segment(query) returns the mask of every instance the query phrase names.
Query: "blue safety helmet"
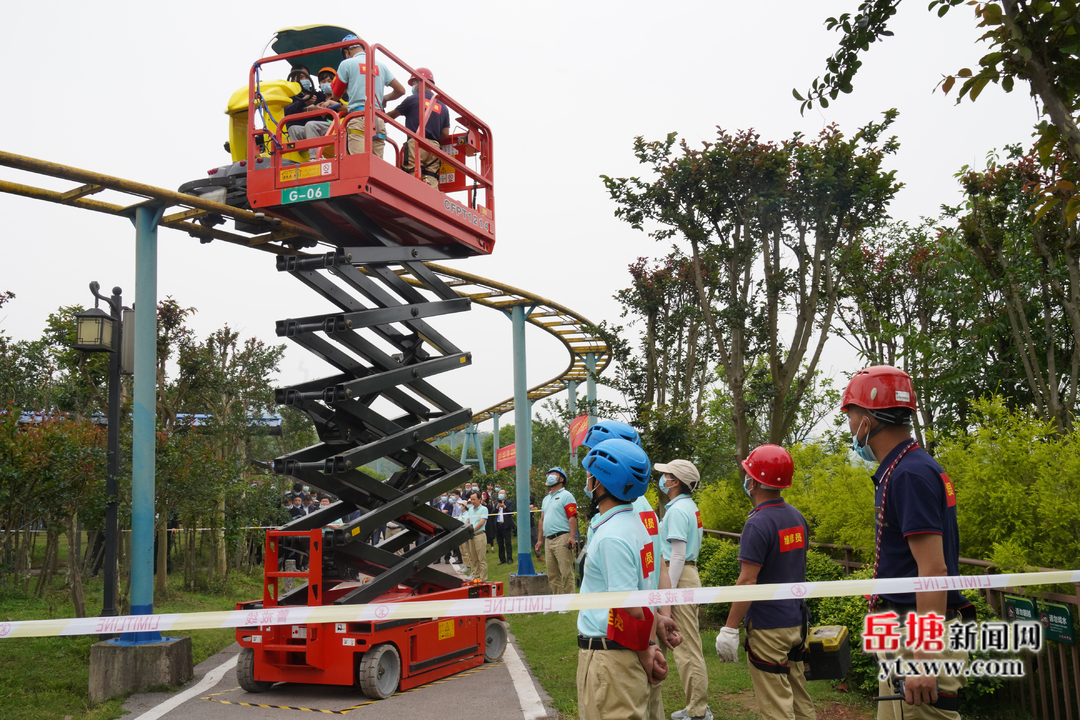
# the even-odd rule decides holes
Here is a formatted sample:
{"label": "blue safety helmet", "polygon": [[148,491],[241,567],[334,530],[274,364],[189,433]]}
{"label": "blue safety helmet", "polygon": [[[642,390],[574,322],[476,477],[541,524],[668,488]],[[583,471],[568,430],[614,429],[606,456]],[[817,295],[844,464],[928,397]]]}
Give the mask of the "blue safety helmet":
{"label": "blue safety helmet", "polygon": [[641,443],[639,434],[633,427],[625,423],[613,420],[602,420],[590,428],[581,445],[592,448],[607,440],[614,439],[623,439],[631,442],[641,448]]}
{"label": "blue safety helmet", "polygon": [[341,48],[341,51],[343,58],[347,49],[356,46],[361,45],[361,41],[359,37],[352,33],[349,33],[343,38],[341,42],[352,41],[358,41],[355,43],[345,48]]}
{"label": "blue safety helmet", "polygon": [[651,464],[647,455],[641,447],[626,439],[617,438],[605,441],[592,448],[582,461],[582,467],[607,489],[617,499],[625,501],[633,501],[644,494],[648,486]]}

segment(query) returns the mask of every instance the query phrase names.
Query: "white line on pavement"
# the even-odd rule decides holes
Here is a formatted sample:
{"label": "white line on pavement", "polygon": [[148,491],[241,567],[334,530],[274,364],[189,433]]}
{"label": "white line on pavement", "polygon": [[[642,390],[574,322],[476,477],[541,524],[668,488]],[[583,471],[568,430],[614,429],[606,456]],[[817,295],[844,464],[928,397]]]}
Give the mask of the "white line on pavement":
{"label": "white line on pavement", "polygon": [[548,713],[536,690],[529,673],[522,661],[515,644],[508,642],[504,658],[520,702],[521,709],[525,720],[537,720],[548,717]]}
{"label": "white line on pavement", "polygon": [[238,663],[238,653],[208,673],[203,678],[198,684],[172,697],[138,716],[138,720],[157,720],[186,701],[210,689],[219,682],[224,675]]}

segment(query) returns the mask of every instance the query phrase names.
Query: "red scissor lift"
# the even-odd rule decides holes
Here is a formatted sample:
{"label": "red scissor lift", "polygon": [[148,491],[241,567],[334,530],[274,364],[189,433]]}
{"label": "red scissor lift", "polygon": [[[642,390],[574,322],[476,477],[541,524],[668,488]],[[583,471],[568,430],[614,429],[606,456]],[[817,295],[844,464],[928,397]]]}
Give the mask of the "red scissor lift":
{"label": "red scissor lift", "polygon": [[[439,190],[400,169],[404,140],[418,137],[373,104],[342,117],[324,109],[288,117],[289,122],[318,117],[331,122],[328,135],[296,142],[289,139],[277,117],[267,123],[260,91],[265,66],[278,60],[298,64],[307,58],[357,43],[338,43],[260,59],[252,68],[249,86],[248,200],[253,210],[299,222],[319,231],[331,250],[321,255],[278,256],[278,270],[293,275],[336,307],[331,313],[278,321],[276,331],[334,366],[337,374],[277,390],[277,402],[303,411],[314,421],[320,443],[274,460],[274,471],[338,496],[339,501],[267,533],[263,599],[237,605],[257,618],[273,617],[275,608],[494,597],[502,594],[502,583],[463,582],[459,576],[430,566],[471,536],[471,528],[430,506],[429,501],[468,480],[472,469],[428,443],[431,438],[467,423],[472,414],[427,381],[432,376],[470,364],[472,358],[429,325],[425,318],[468,310],[470,305],[425,266],[424,261],[491,253],[495,240],[492,140],[488,127],[435,85],[421,79],[421,96],[429,90],[455,115],[458,129],[446,151],[429,146],[444,162]],[[244,690],[261,693],[277,681],[359,686],[368,697],[379,698],[500,658],[506,644],[506,627],[501,616],[474,617],[284,625],[256,624],[236,630],[242,649],[237,677]],[[364,136],[366,153],[347,155],[347,122],[363,114],[368,129],[381,117],[387,123],[387,160],[372,154],[372,133]],[[382,47],[363,42],[368,69],[384,59],[412,74],[413,69]],[[364,466],[382,457],[400,468],[384,481],[364,471]],[[304,572],[284,572],[278,562],[286,552],[308,559]],[[392,521],[401,531],[374,544],[373,532]],[[291,576],[300,585],[286,593],[278,582]],[[401,278],[405,272],[420,282],[423,291]],[[300,163],[286,159],[300,151],[310,155]],[[376,96],[369,69],[366,97]]]}

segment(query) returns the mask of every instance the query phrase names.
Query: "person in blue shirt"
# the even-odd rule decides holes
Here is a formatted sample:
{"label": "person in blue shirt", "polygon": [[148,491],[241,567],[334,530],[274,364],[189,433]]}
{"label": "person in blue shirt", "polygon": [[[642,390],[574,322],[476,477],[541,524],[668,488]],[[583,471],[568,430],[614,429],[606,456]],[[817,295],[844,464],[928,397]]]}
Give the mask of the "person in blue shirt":
{"label": "person in blue shirt", "polygon": [[[792,599],[733,603],[725,625],[717,636],[716,649],[721,662],[737,661],[738,626],[745,616],[747,658],[761,717],[767,720],[813,720],[816,716],[806,685],[803,659],[809,610],[804,601]],[[736,585],[784,583],[804,583],[806,578],[806,550],[809,544],[807,523],[801,513],[783,500],[782,489],[791,487],[794,471],[793,459],[783,447],[767,444],[754,449],[741,464],[745,474],[744,489],[754,504],[743,530],[739,550],[740,572]]]}
{"label": "person in blue shirt", "polygon": [[[665,495],[668,500],[659,530],[659,538],[664,565],[663,572],[667,574],[665,586],[671,588],[700,588],[701,584],[696,564],[702,546],[703,532],[700,513],[691,495],[700,486],[700,475],[695,465],[685,459],[676,459],[666,463],[654,465],[654,469],[661,474],[658,486],[662,499]],[[672,720],[699,719],[712,720],[712,714],[708,704],[708,678],[701,641],[697,605],[676,605],[671,607],[671,614],[684,640],[673,653],[686,700],[685,708],[672,714]]]}
{"label": "person in blue shirt", "polygon": [[[866,462],[880,462],[874,475],[876,518],[874,577],[930,577],[959,575],[959,538],[956,494],[948,474],[912,437],[911,424],[916,405],[912,380],[905,372],[890,366],[874,366],[859,371],[851,380],[843,396],[841,410],[847,413],[854,451]],[[958,694],[965,681],[962,676],[908,676],[905,681],[905,701],[879,702],[878,718],[933,718],[958,719]],[[932,613],[944,617],[946,625],[960,621],[975,621],[974,608],[958,590],[870,596],[870,613],[894,612],[903,624],[910,612],[922,616]],[[918,647],[910,649],[902,645],[894,656],[904,660],[968,660],[965,651],[928,652]],[[879,680],[879,695],[894,695],[891,682]]]}
{"label": "person in blue shirt", "polygon": [[[434,91],[429,89],[425,91],[424,109],[428,114],[423,135],[426,143],[436,147],[448,142],[450,137],[450,112],[448,107],[438,100]],[[388,113],[389,117],[394,118],[404,116],[405,127],[414,132],[419,132],[420,116],[420,100],[419,96],[420,76],[428,83],[434,83],[433,73],[428,68],[417,68],[416,73],[409,81],[411,92],[399,105]],[[420,148],[421,179],[433,188],[438,188],[440,167],[442,162],[435,154]],[[402,167],[404,171],[411,174],[415,172],[416,143],[413,138],[409,138],[405,146],[405,155]]]}
{"label": "person in blue shirt", "polygon": [[[347,101],[350,112],[364,110],[367,104],[366,89],[366,79],[369,74],[373,77],[374,95],[372,101],[377,108],[383,109],[387,103],[403,96],[406,90],[392,73],[386,64],[378,60],[368,64],[362,42],[357,36],[349,34],[341,42],[356,41],[356,45],[351,45],[342,49],[343,59],[331,84],[333,96]],[[348,154],[359,154],[364,152],[365,116],[356,116],[347,123],[348,140],[347,149]],[[376,133],[372,140],[372,152],[382,158],[385,143],[385,121],[378,117]],[[385,86],[390,86],[391,93],[384,95]]]}
{"label": "person in blue shirt", "polygon": [[[645,451],[628,440],[617,439],[604,442],[591,449],[581,463],[587,473],[585,489],[599,512],[591,520],[581,593],[644,590],[653,589],[651,576],[659,571],[656,546],[631,504],[643,494],[648,483],[650,463]],[[656,625],[653,610],[648,607],[581,610],[577,622],[579,650],[577,676],[579,717],[583,720],[645,720],[650,683],[660,683],[667,675],[667,666],[662,652],[655,643]]]}
{"label": "person in blue shirt", "polygon": [[546,478],[548,493],[542,503],[540,518],[538,522],[538,538],[535,549],[538,555],[544,547],[548,578],[552,594],[571,594],[575,592],[574,551],[578,536],[577,504],[575,498],[565,487],[567,479],[566,471],[559,467],[549,469]]}

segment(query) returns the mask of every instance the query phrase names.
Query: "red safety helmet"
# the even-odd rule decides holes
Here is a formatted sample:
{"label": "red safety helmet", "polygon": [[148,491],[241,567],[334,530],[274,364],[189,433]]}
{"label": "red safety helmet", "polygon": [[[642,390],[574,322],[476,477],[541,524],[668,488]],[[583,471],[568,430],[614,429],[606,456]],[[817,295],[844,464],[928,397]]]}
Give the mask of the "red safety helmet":
{"label": "red safety helmet", "polygon": [[435,83],[432,71],[430,69],[421,67],[416,69],[415,74],[411,75],[409,81],[410,83],[415,80],[421,77],[430,83]]}
{"label": "red safety helmet", "polygon": [[743,468],[750,477],[764,486],[781,489],[791,487],[794,470],[793,460],[788,450],[776,445],[766,444],[755,448],[741,464]]}
{"label": "red safety helmet", "polygon": [[914,413],[916,409],[915,394],[911,377],[905,372],[895,367],[882,365],[869,367],[859,371],[853,376],[843,395],[841,410],[847,412],[852,405],[871,411],[904,408]]}

